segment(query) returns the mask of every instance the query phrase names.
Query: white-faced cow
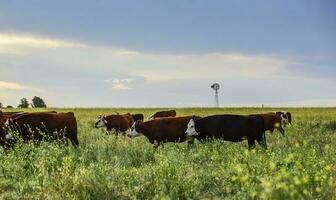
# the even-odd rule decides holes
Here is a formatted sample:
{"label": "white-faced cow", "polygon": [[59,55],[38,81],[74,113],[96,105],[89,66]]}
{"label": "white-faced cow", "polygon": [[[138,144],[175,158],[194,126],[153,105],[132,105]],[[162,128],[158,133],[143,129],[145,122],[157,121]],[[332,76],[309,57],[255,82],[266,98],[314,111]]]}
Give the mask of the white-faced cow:
{"label": "white-faced cow", "polygon": [[10,130],[18,133],[21,138],[25,141],[34,140],[38,141],[48,139],[63,139],[65,138],[69,139],[74,146],[78,146],[79,144],[77,133],[77,123],[75,118],[74,113],[70,112],[66,113],[56,113],[44,112],[38,113],[27,113],[8,120],[7,119],[6,125]]}
{"label": "white-faced cow", "polygon": [[186,135],[189,136],[193,136],[199,140],[199,141],[203,142],[209,139],[222,139],[228,141],[235,142],[239,142],[247,138],[248,142],[249,149],[255,148],[255,139],[262,147],[266,148],[266,142],[264,132],[264,124],[262,116],[254,116],[232,115],[214,115],[198,119],[194,118],[190,119],[190,120],[187,126]]}
{"label": "white-faced cow", "polygon": [[[152,120],[145,122],[138,121],[133,124],[130,131],[127,135],[132,138],[142,135],[148,138],[150,143],[154,144],[154,147],[158,147],[161,144],[165,142],[183,142],[187,140],[187,135],[186,137],[185,131],[187,128],[188,121],[193,117],[189,116],[185,117],[167,118],[161,118],[154,120]],[[191,141],[188,141],[188,145],[193,143],[193,139],[191,137]],[[199,119],[201,117],[195,117],[195,119]]]}
{"label": "white-faced cow", "polygon": [[131,127],[134,122],[133,118],[132,116],[128,114],[123,115],[115,114],[117,115],[112,115],[104,116],[106,115],[101,116],[101,115],[97,117],[94,127],[97,128],[106,128],[106,134],[117,134],[121,132],[124,133]]}

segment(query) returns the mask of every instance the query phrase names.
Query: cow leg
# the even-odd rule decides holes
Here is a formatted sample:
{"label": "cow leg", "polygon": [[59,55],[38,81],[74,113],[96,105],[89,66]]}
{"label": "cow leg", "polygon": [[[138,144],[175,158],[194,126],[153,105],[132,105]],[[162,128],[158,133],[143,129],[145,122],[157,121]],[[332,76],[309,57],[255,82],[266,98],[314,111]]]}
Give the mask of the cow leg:
{"label": "cow leg", "polygon": [[77,138],[78,137],[74,137],[70,139],[71,142],[74,147],[78,147],[79,146],[79,142]]}
{"label": "cow leg", "polygon": [[256,147],[255,142],[253,138],[248,138],[248,142],[249,150],[251,150],[255,148]]}
{"label": "cow leg", "polygon": [[258,144],[264,148],[265,149],[267,149],[267,146],[265,133],[264,131],[261,136],[257,139]]}

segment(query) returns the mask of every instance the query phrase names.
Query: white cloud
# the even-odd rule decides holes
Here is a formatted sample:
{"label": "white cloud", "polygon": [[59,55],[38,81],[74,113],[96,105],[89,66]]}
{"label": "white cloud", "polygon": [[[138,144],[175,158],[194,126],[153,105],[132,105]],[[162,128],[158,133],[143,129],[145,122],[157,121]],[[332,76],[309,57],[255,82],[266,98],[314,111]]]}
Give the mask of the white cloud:
{"label": "white cloud", "polygon": [[104,80],[104,82],[111,83],[112,89],[117,90],[127,90],[131,89],[131,85],[134,81],[134,79],[130,78],[120,79],[116,79],[116,78],[114,79],[110,79]]}
{"label": "white cloud", "polygon": [[[282,73],[287,70],[290,61],[271,56],[234,53],[225,53],[221,52],[202,54],[178,54],[156,53],[141,52],[128,49],[123,49],[112,47],[104,47],[43,37],[31,36],[27,36],[16,34],[0,34],[0,45],[6,45],[0,52],[6,51],[17,52],[24,51],[30,53],[26,56],[33,58],[43,59],[58,65],[67,65],[71,62],[73,66],[81,69],[86,68],[89,70],[103,71],[105,73],[115,73],[124,74],[130,76],[139,76],[143,77],[150,82],[167,82],[178,79],[196,79],[200,80],[211,79],[227,79],[247,77],[250,78],[268,78]],[[47,51],[58,47],[67,49],[63,51]],[[48,49],[31,48],[29,47],[43,47]]]}
{"label": "white cloud", "polygon": [[129,56],[136,55],[140,54],[140,53],[136,51],[126,50],[119,50],[115,52],[120,55],[124,55]]}
{"label": "white cloud", "polygon": [[7,82],[4,81],[0,81],[0,89],[4,89],[15,90],[24,90],[25,88],[21,85],[17,83]]}
{"label": "white cloud", "polygon": [[[249,88],[256,81],[264,81],[266,86],[272,81],[274,87],[274,80],[279,80],[278,84],[286,82],[285,77],[294,76],[293,80],[288,81],[288,84],[297,85],[296,91],[308,91],[297,83],[301,83],[295,76],[297,72],[290,68],[297,60],[292,57],[281,57],[268,55],[218,52],[199,54],[188,54],[184,53],[176,54],[143,52],[112,47],[105,47],[45,37],[30,36],[17,34],[9,35],[0,33],[0,60],[3,67],[0,66],[0,79],[11,80],[23,83],[17,85],[4,84],[0,81],[0,88],[8,88],[5,93],[9,93],[9,89],[19,97],[23,96],[17,90],[25,90],[23,94],[40,93],[53,91],[56,95],[48,95],[49,101],[55,102],[62,106],[63,104],[74,105],[71,98],[67,101],[60,100],[77,91],[84,99],[86,94],[75,87],[86,83],[94,88],[96,95],[105,98],[113,96],[114,105],[118,105],[118,101],[125,102],[125,96],[130,95],[137,91],[140,97],[155,93],[159,97],[151,102],[144,99],[145,105],[158,105],[157,102],[162,102],[162,98],[169,99],[169,102],[182,102],[181,105],[192,105],[191,101],[184,101],[193,95],[185,91],[198,95],[194,96],[200,103],[194,105],[203,105],[208,99],[199,100],[202,96],[206,96],[205,89],[200,87],[213,81],[224,83],[236,83],[245,79],[245,87],[252,91],[256,88]],[[29,86],[29,82],[23,82],[31,79],[36,76],[35,85],[39,85],[39,77],[43,77],[45,85],[43,85],[44,91],[38,88]],[[136,87],[132,92],[124,92],[122,96],[118,92],[113,93],[105,87],[101,87],[103,77],[114,77],[103,81],[113,90],[128,91]],[[40,73],[28,73],[30,68],[37,66]],[[6,56],[1,53],[12,51],[14,55]],[[291,95],[297,97],[303,95],[296,92]],[[56,81],[63,82],[59,85],[52,86]],[[258,90],[262,90],[266,87],[261,84]],[[70,80],[72,76],[76,76],[75,80]],[[177,86],[171,83],[182,83]],[[278,102],[274,94],[274,102]],[[312,78],[306,84],[312,83]],[[279,89],[287,88],[281,85]],[[52,90],[52,87],[56,88],[57,92]],[[290,97],[282,100],[289,101]],[[242,92],[240,98],[245,97]],[[315,90],[319,95],[321,91]],[[233,84],[231,88],[237,88]],[[307,93],[305,97],[311,97]],[[167,101],[162,105],[168,105]],[[58,70],[48,70],[52,68]],[[133,105],[137,105],[138,100]],[[236,103],[236,100],[230,102]]]}
{"label": "white cloud", "polygon": [[2,50],[0,51],[4,51],[4,46],[6,46],[9,48],[14,46],[19,47],[31,47],[46,48],[50,48],[54,49],[59,48],[73,48],[84,47],[85,45],[79,43],[66,41],[62,40],[46,38],[47,37],[43,37],[28,35],[8,34],[6,34],[0,33],[0,45],[2,46]]}

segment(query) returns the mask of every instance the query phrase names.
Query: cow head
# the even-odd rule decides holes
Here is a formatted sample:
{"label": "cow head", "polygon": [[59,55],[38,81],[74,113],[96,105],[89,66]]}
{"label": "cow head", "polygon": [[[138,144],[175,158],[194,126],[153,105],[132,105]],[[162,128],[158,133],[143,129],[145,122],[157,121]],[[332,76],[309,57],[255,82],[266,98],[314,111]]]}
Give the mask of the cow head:
{"label": "cow head", "polygon": [[196,131],[195,126],[195,116],[193,116],[190,120],[187,126],[187,130],[185,132],[187,136],[192,136],[200,134]]}
{"label": "cow head", "polygon": [[276,112],[277,115],[281,117],[282,124],[285,126],[285,125],[290,124],[291,124],[292,120],[291,113],[286,111],[279,111],[281,112]]}
{"label": "cow head", "polygon": [[107,121],[105,115],[101,116],[102,115],[98,116],[95,122],[95,123],[94,127],[97,128],[106,127]]}
{"label": "cow head", "polygon": [[130,131],[127,133],[127,137],[128,136],[131,138],[133,138],[141,135],[142,134],[138,132],[137,129],[137,128],[141,122],[139,120],[135,122],[134,122],[131,128],[130,127]]}

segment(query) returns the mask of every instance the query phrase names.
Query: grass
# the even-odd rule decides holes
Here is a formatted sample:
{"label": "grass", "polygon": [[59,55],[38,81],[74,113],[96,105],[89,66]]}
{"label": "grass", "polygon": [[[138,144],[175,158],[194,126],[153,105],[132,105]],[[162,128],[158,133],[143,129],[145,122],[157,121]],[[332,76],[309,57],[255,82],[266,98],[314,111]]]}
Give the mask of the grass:
{"label": "grass", "polygon": [[[66,146],[44,142],[39,145],[29,144],[17,145],[13,150],[6,152],[0,148],[0,199],[336,199],[336,108],[298,108],[286,109],[292,112],[294,125],[287,127],[286,136],[282,137],[280,133],[267,133],[268,150],[264,151],[260,146],[254,151],[247,151],[247,142],[235,143],[215,141],[204,144],[196,143],[194,147],[190,148],[184,143],[179,144],[169,143],[155,151],[145,137],[139,137],[132,140],[122,136],[105,136],[103,130],[92,128],[95,117],[101,114],[108,114],[117,111],[121,113],[144,113],[146,117],[157,110],[153,109],[123,109],[55,109],[59,111],[74,111],[77,118],[79,131],[80,148],[76,149],[71,146]],[[251,114],[283,109],[233,108],[214,109],[208,108],[192,108],[188,109],[177,109],[177,114],[181,116],[194,114],[203,116],[222,113]]]}

